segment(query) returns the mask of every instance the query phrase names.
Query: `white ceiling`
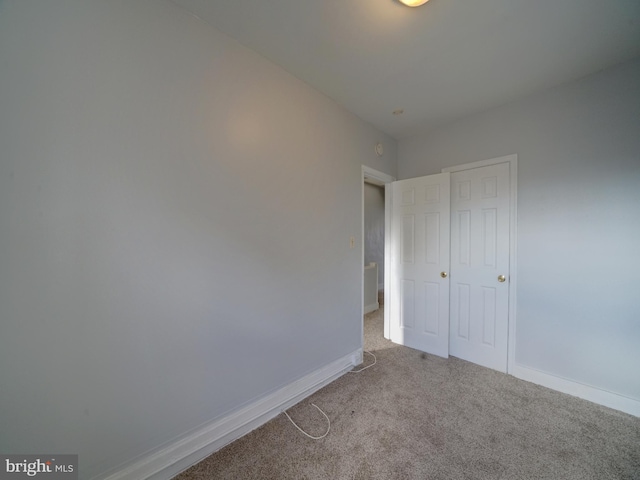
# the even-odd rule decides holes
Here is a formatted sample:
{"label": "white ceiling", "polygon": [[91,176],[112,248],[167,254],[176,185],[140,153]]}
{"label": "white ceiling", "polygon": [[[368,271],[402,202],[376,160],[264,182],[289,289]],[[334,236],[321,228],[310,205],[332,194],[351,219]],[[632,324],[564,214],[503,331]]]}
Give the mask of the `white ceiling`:
{"label": "white ceiling", "polygon": [[[408,8],[393,0],[172,0],[205,21],[251,48],[319,90],[376,127],[396,138],[408,137],[465,116],[503,104],[513,99],[578,78],[640,55],[640,0],[431,0],[422,7]],[[405,112],[397,117],[391,113],[401,108]]]}

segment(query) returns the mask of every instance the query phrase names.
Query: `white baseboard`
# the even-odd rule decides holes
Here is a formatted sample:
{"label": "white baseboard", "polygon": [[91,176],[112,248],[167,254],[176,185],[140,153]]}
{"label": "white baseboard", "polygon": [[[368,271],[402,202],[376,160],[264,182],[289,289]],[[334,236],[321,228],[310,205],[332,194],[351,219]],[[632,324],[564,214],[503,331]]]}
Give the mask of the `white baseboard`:
{"label": "white baseboard", "polygon": [[365,306],[364,309],[364,314],[366,314],[379,309],[379,304],[380,303],[376,302]]}
{"label": "white baseboard", "polygon": [[617,410],[639,417],[640,417],[640,401],[594,387],[556,376],[528,367],[516,364],[510,373],[520,379],[574,396]]}
{"label": "white baseboard", "polygon": [[149,453],[115,470],[96,476],[92,480],[138,480],[143,479],[168,480],[221,448],[262,425],[342,375],[362,361],[362,348],[353,352],[254,402],[222,418],[214,420],[156,450]]}

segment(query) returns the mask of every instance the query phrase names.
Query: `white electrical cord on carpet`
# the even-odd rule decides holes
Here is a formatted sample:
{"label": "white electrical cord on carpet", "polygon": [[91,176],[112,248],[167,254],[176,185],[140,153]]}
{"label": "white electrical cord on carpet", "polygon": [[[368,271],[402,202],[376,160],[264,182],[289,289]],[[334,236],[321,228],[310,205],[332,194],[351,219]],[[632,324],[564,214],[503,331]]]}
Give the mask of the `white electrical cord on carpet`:
{"label": "white electrical cord on carpet", "polygon": [[[326,419],[328,423],[328,427],[326,432],[322,435],[317,437],[311,435],[306,432],[296,424],[288,414],[286,410],[283,412],[293,425],[302,433],[306,436],[314,440],[318,440],[323,438],[327,436],[330,430],[331,423],[329,418],[316,404],[310,404],[313,406],[323,414]],[[347,373],[359,373],[371,367],[377,363],[377,359],[375,355],[367,350],[363,352],[372,356],[374,360],[372,364],[366,366],[358,370],[352,370]]]}
{"label": "white electrical cord on carpet", "polygon": [[364,353],[368,353],[369,355],[373,356],[374,360],[375,361],[371,364],[358,370],[352,370],[347,373],[359,373],[371,367],[377,363],[377,361],[376,356],[372,353],[368,351],[364,351]]}
{"label": "white electrical cord on carpet", "polygon": [[323,438],[326,437],[330,430],[330,426],[331,426],[329,417],[316,405],[312,404],[315,408],[319,410],[324,416],[327,419],[328,425],[327,431],[322,435],[317,437],[310,435],[300,428],[291,418],[287,413],[288,412],[284,411],[283,412],[295,427],[302,433],[308,437],[314,440],[318,440]]}

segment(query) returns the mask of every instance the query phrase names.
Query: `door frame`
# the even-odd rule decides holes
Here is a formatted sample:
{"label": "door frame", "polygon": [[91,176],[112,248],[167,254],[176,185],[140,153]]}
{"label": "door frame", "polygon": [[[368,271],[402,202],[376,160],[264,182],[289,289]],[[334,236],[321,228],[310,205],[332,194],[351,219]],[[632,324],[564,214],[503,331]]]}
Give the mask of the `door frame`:
{"label": "door frame", "polygon": [[443,168],[441,172],[447,172],[452,173],[482,167],[503,163],[509,163],[510,181],[510,185],[509,248],[510,252],[509,259],[508,330],[507,361],[507,374],[513,374],[515,364],[516,330],[516,315],[517,271],[516,267],[517,251],[517,154],[512,154],[506,156]]}
{"label": "door frame", "polygon": [[[397,179],[392,176],[369,167],[362,165],[361,170],[361,269],[361,308],[362,318],[364,315],[364,258],[365,254],[364,249],[364,217],[365,213],[364,196],[364,185],[367,183],[385,187],[385,222],[384,233],[385,237],[384,254],[384,289],[385,295],[384,302],[385,306],[384,313],[384,337],[390,339],[390,308],[387,308],[389,297],[388,293],[390,288],[391,277],[390,258],[391,218],[391,208],[392,204],[391,193],[391,183]],[[361,323],[361,335],[362,347],[364,347],[364,328],[362,320]]]}

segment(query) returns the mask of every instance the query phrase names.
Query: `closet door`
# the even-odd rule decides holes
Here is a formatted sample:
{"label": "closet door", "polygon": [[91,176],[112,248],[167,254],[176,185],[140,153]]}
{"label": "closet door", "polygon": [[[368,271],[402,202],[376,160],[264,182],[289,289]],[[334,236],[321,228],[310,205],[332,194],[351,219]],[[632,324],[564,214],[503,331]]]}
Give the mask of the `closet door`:
{"label": "closet door", "polygon": [[510,199],[510,185],[509,162],[451,173],[451,251],[450,354],[457,357],[503,372],[507,371],[509,297]]}
{"label": "closet door", "polygon": [[449,350],[449,283],[450,181],[450,173],[434,175],[393,182],[391,245],[392,254],[391,261],[393,284],[391,290],[391,340],[396,343],[447,358]]}

